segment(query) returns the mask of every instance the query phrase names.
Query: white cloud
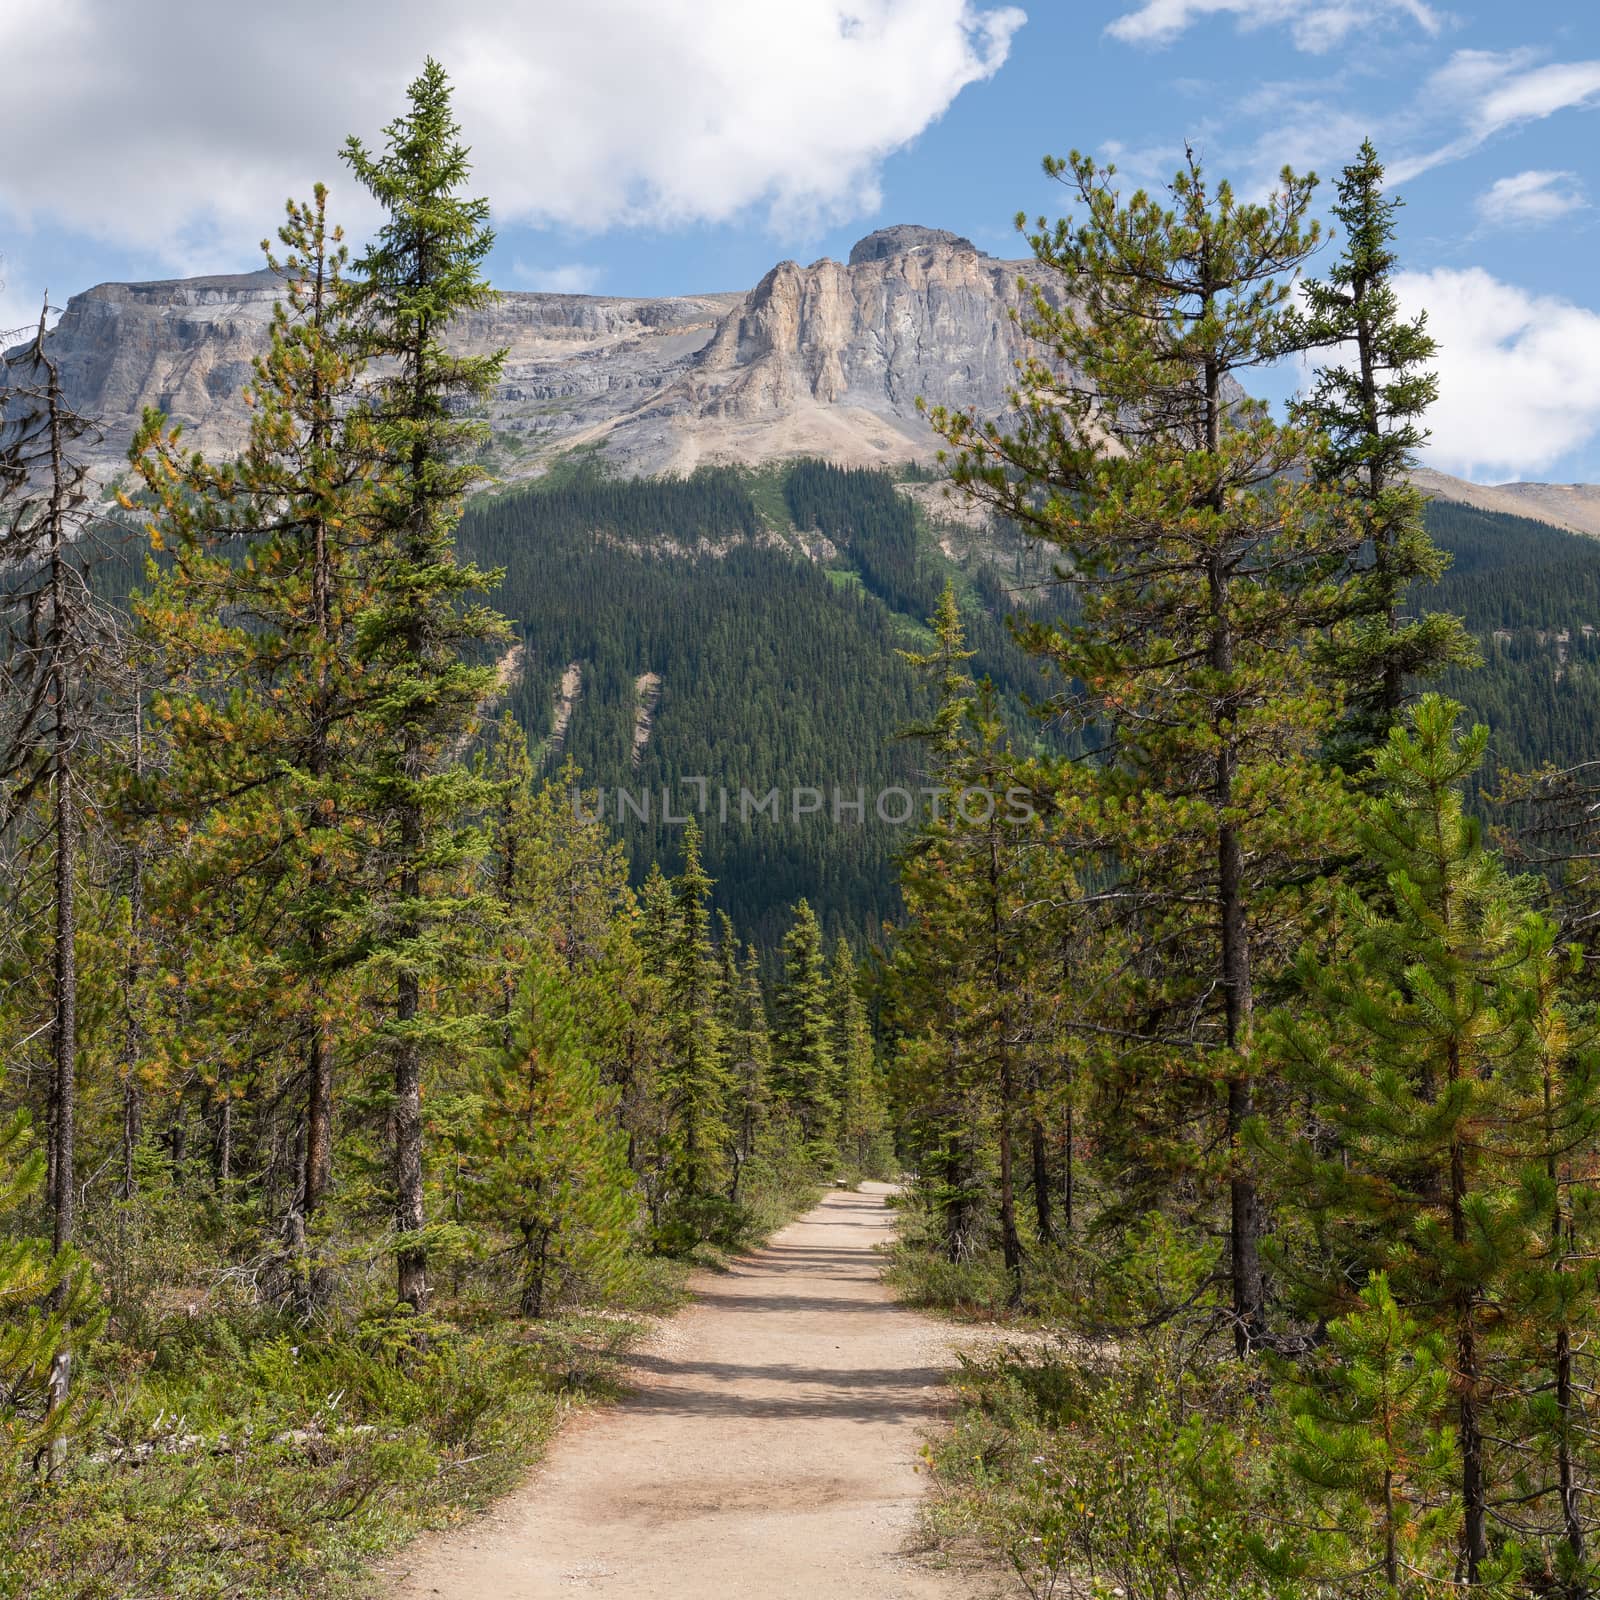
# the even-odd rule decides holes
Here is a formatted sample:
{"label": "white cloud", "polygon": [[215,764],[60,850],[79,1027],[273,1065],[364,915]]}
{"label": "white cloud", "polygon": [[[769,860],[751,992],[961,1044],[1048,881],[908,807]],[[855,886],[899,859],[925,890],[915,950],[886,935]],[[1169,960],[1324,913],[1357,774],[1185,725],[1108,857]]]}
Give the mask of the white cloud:
{"label": "white cloud", "polygon": [[1440,397],[1427,419],[1434,433],[1425,458],[1429,465],[1483,480],[1537,475],[1600,432],[1600,314],[1556,297],[1535,295],[1475,268],[1399,274],[1395,284],[1406,310],[1427,309],[1429,330],[1439,342]]}
{"label": "white cloud", "polygon": [[1481,218],[1489,226],[1536,225],[1557,220],[1587,206],[1575,173],[1568,171],[1533,169],[1497,180],[1477,199],[1476,207]]}
{"label": "white cloud", "polygon": [[1444,145],[1392,163],[1390,179],[1404,182],[1441,164],[1471,154],[1499,132],[1548,117],[1560,111],[1600,105],[1600,60],[1536,65],[1531,51],[1522,49],[1503,52],[1457,51],[1446,65],[1430,76],[1417,97],[1423,105],[1454,106],[1463,130]]}
{"label": "white cloud", "polygon": [[1423,0],[1143,0],[1134,9],[1116,17],[1105,32],[1128,43],[1158,45],[1169,43],[1196,23],[1213,16],[1231,16],[1246,30],[1274,25],[1287,26],[1298,49],[1317,54],[1335,47],[1352,34],[1408,20],[1432,37],[1442,29],[1443,16]]}
{"label": "white cloud", "polygon": [[345,134],[355,130],[370,144],[403,105],[403,87],[431,51],[453,75],[458,115],[475,153],[475,182],[502,218],[589,228],[724,220],[756,210],[788,235],[875,208],[880,164],[936,120],[963,88],[997,72],[1024,17],[1014,6],[981,7],[981,0],[621,0],[453,0],[280,0],[274,5],[185,0],[7,0],[0,7],[0,59],[6,63],[6,119],[44,159],[17,159],[0,168],[0,210],[151,249],[182,270],[247,264],[287,194],[303,194],[317,177],[330,182],[339,214],[359,227],[367,220],[336,157]]}
{"label": "white cloud", "polygon": [[553,267],[537,267],[518,259],[512,269],[512,277],[520,287],[538,292],[561,294],[589,294],[595,291],[603,276],[603,268],[580,263],[571,263]]}

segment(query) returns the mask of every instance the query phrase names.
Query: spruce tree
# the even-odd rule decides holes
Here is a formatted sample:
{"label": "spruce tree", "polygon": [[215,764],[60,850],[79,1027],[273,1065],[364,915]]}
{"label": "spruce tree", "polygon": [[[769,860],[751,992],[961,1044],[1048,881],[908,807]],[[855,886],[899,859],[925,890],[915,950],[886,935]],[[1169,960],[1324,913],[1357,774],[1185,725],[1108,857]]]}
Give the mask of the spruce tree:
{"label": "spruce tree", "polygon": [[1343,168],[1332,213],[1343,229],[1343,252],[1326,279],[1303,284],[1304,308],[1287,317],[1282,339],[1297,350],[1345,352],[1347,359],[1318,368],[1309,394],[1296,407],[1300,423],[1320,437],[1312,462],[1317,480],[1349,497],[1362,541],[1347,620],[1332,633],[1325,655],[1345,695],[1345,714],[1330,748],[1346,766],[1361,766],[1384,739],[1410,696],[1409,683],[1475,660],[1476,650],[1459,617],[1446,613],[1408,616],[1406,598],[1413,586],[1437,582],[1449,560],[1432,541],[1423,523],[1424,495],[1409,479],[1416,451],[1429,436],[1421,420],[1438,395],[1438,377],[1427,368],[1438,346],[1427,330],[1426,314],[1402,317],[1394,288],[1396,216],[1403,202],[1383,191],[1384,168],[1370,140],[1365,140],[1356,161]]}
{"label": "spruce tree", "polygon": [[666,1050],[656,1079],[669,1122],[672,1151],[669,1180],[679,1221],[704,1232],[705,1202],[720,1191],[720,1164],[724,1149],[727,1084],[717,1010],[718,993],[715,956],[711,942],[708,900],[713,885],[701,862],[701,834],[693,820],[684,829],[683,868],[671,885],[673,920],[662,966],[667,1020]]}
{"label": "spruce tree", "polygon": [[839,1108],[839,1069],[833,1048],[825,948],[820,924],[806,899],[799,900],[794,909],[793,922],[781,941],[782,973],[777,989],[773,1073],[774,1089],[800,1125],[802,1139],[818,1165],[832,1160]]}
{"label": "spruce tree", "polygon": [[372,851],[367,971],[392,989],[392,1014],[381,1033],[391,1059],[398,1298],[420,1312],[427,1306],[423,1082],[427,1065],[476,1040],[482,1023],[475,1015],[446,1015],[436,987],[463,960],[452,934],[484,907],[461,886],[460,875],[481,849],[480,836],[466,821],[487,799],[485,781],[451,759],[496,680],[494,668],[478,663],[482,645],[506,638],[505,620],[472,598],[498,578],[457,560],[453,538],[465,495],[480,474],[466,457],[486,429],[461,417],[462,403],[487,395],[499,375],[504,353],[457,356],[444,343],[451,322],[491,299],[482,268],[493,243],[488,202],[460,194],[471,172],[444,70],[431,58],[408,89],[409,109],[386,127],[384,148],[374,155],[352,135],[343,159],[385,213],[375,239],[353,267],[350,303],[363,354],[381,373],[365,405],[365,420],[379,468],[368,573],[374,596],[360,620],[356,654],[383,730],[368,771],[368,805],[387,822]]}
{"label": "spruce tree", "polygon": [[771,1089],[772,1049],[758,954],[753,945],[746,948],[742,961],[733,925],[725,914],[719,914],[719,937],[721,1026],[731,1106],[727,1124],[730,1202],[739,1203],[742,1184],[774,1114]]}
{"label": "spruce tree", "polygon": [[880,1178],[887,1173],[886,1126],[871,1022],[860,991],[855,960],[848,942],[842,937],[836,941],[830,977],[831,1004],[834,1023],[834,1050],[840,1082],[839,1146],[847,1170],[858,1176]]}

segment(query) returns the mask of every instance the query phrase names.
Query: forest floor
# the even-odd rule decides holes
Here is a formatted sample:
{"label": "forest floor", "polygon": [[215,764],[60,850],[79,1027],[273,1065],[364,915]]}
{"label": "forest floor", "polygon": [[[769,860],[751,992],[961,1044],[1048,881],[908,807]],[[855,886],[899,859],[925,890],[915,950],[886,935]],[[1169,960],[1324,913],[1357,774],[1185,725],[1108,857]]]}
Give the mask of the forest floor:
{"label": "forest floor", "polygon": [[585,1417],[564,1432],[535,1476],[471,1525],[420,1540],[387,1564],[379,1591],[392,1600],[545,1600],[564,1594],[664,1600],[836,1600],[987,1600],[1002,1587],[998,1575],[932,1565],[920,1530],[919,1503],[929,1484],[920,1464],[923,1442],[949,1396],[944,1381],[960,1331],[897,1304],[881,1281],[879,1247],[895,1233],[885,1185],[865,1185],[860,1193],[837,1192],[726,1271],[696,1275],[691,1307],[658,1328],[628,1359],[635,1391],[617,1407]]}

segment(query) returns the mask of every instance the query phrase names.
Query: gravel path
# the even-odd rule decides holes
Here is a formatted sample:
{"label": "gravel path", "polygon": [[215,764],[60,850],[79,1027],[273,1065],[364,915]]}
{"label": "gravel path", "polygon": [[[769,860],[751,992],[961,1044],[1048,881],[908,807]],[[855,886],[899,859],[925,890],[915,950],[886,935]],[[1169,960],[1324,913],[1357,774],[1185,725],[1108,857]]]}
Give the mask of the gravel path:
{"label": "gravel path", "polygon": [[391,1600],[545,1600],[589,1594],[643,1600],[988,1600],[995,1584],[927,1565],[915,1555],[917,1501],[927,1481],[915,1471],[923,1436],[935,1413],[952,1330],[895,1304],[881,1284],[875,1246],[893,1234],[884,1185],[869,1185],[860,1193],[838,1192],[726,1273],[697,1276],[694,1304],[662,1327],[633,1359],[637,1392],[618,1407],[594,1415],[561,1436],[536,1476],[469,1527],[419,1541],[392,1565]]}

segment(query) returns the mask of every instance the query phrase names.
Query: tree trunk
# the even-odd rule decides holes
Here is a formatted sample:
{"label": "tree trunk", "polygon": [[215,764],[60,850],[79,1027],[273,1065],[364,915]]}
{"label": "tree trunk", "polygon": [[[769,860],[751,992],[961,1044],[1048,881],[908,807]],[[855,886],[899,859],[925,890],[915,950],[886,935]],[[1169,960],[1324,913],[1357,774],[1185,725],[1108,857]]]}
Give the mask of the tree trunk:
{"label": "tree trunk", "polygon": [[[75,1078],[77,973],[75,952],[77,823],[73,771],[76,736],[67,663],[69,606],[66,543],[66,468],[62,453],[62,405],[54,365],[49,368],[52,485],[49,514],[51,622],[50,637],[50,686],[54,716],[54,751],[55,916],[52,982],[54,1018],[52,1045],[53,1082],[52,1161],[53,1249],[59,1253],[71,1240],[74,1229]],[[66,1284],[57,1292],[64,1303]]]}
{"label": "tree trunk", "polygon": [[54,1116],[52,1130],[52,1173],[53,1248],[58,1253],[70,1243],[74,1229],[74,1185],[76,1015],[75,892],[76,823],[71,771],[65,738],[58,748],[54,824],[56,836],[55,888],[56,906],[52,979],[56,1014],[52,1045]]}
{"label": "tree trunk", "polygon": [[319,984],[311,997],[312,1029],[307,1052],[306,1133],[301,1191],[301,1210],[308,1226],[320,1207],[331,1177],[332,1145],[332,1066],[330,1044],[326,1024],[320,1013],[321,989]]}
{"label": "tree trunk", "polygon": [[1075,1133],[1073,1105],[1070,1096],[1066,1108],[1063,1149],[1063,1229],[1068,1238],[1073,1234],[1075,1223]]}
{"label": "tree trunk", "polygon": [[1039,1240],[1044,1244],[1051,1244],[1054,1238],[1047,1150],[1045,1132],[1038,1118],[1033,1117],[1030,1124],[1031,1179]]}
{"label": "tree trunk", "polygon": [[[420,1234],[425,1226],[423,1135],[421,1104],[422,1057],[415,1026],[420,1010],[420,983],[415,971],[407,967],[399,976],[396,1016],[400,1029],[394,1060],[394,1098],[396,1221],[401,1240],[397,1261],[397,1297],[419,1314],[426,1311],[428,1303],[425,1250],[406,1237]],[[416,865],[422,848],[422,820],[415,802],[406,805],[402,821],[402,855],[401,898],[409,909],[415,907],[421,886]],[[419,931],[413,923],[402,931],[401,943],[417,938]]]}
{"label": "tree trunk", "polygon": [[[1469,1289],[1455,1294],[1457,1377],[1459,1392],[1458,1427],[1463,1515],[1463,1554],[1468,1585],[1476,1585],[1487,1554],[1487,1494],[1483,1468],[1483,1442],[1478,1412],[1479,1374],[1476,1346],[1473,1297]],[[1467,1192],[1464,1148],[1459,1139],[1453,1141],[1450,1152],[1450,1213],[1452,1240],[1458,1251],[1465,1250],[1468,1240],[1465,1206]]]}
{"label": "tree trunk", "polygon": [[[136,823],[128,856],[129,937],[123,974],[122,1119],[122,1164],[121,1199],[130,1201],[135,1191],[135,1152],[143,1134],[143,1094],[137,1071],[143,1051],[143,1016],[139,988],[142,978],[144,923],[143,887],[144,853]],[[143,780],[142,703],[136,696],[133,723],[133,775],[136,782]]]}

